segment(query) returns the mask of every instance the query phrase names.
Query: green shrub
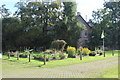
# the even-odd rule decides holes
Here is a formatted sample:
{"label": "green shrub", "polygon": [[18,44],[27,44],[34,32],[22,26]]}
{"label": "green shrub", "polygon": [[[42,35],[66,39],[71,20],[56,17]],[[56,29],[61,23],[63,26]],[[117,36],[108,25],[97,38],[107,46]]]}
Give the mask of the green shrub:
{"label": "green shrub", "polygon": [[53,57],[55,59],[59,58],[59,53],[58,52],[54,54]]}
{"label": "green shrub", "polygon": [[54,40],[53,42],[52,40],[51,47],[54,49],[63,51],[65,46],[67,43],[63,40]]}
{"label": "green shrub", "polygon": [[49,54],[47,56],[46,54],[46,59],[53,59],[53,56]]}
{"label": "green shrub", "polygon": [[46,49],[48,50],[44,51],[44,53],[48,54],[52,54],[56,52],[54,50]]}
{"label": "green shrub", "polygon": [[59,53],[59,57],[62,58],[68,57],[68,54],[64,53],[60,52],[62,53]]}
{"label": "green shrub", "polygon": [[103,53],[103,51],[101,50],[96,50],[97,55],[98,54]]}

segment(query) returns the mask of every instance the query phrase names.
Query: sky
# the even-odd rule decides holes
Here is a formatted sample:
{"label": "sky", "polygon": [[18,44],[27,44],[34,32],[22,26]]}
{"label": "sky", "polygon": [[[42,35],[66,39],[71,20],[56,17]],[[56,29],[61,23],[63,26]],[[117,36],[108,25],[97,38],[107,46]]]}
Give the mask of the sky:
{"label": "sky", "polygon": [[[103,6],[104,0],[76,0],[77,6],[77,12],[80,12],[82,17],[87,21],[90,19],[92,19],[92,11],[96,11],[98,9],[103,8]],[[2,4],[6,4],[6,8],[9,9],[11,13],[14,13],[17,9],[18,8],[14,7],[16,2],[21,1],[19,0],[5,0],[7,1],[3,0],[0,0],[0,7]],[[62,0],[64,1],[66,0]],[[31,0],[31,1],[32,1],[33,0]]]}

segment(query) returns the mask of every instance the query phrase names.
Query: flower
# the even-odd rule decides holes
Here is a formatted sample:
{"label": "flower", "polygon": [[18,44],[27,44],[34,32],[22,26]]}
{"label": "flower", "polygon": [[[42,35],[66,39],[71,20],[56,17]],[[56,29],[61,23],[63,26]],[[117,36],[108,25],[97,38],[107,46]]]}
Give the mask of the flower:
{"label": "flower", "polygon": [[87,55],[88,54],[92,51],[87,48],[82,48],[81,50],[83,54]]}
{"label": "flower", "polygon": [[68,46],[67,51],[72,50],[76,50],[76,48],[74,47],[69,47]]}

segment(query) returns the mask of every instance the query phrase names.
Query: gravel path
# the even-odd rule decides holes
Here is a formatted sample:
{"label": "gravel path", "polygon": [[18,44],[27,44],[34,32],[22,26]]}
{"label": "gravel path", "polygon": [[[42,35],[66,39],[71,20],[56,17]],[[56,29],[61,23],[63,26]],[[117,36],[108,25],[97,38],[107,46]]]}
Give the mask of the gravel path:
{"label": "gravel path", "polygon": [[68,66],[60,67],[51,68],[47,68],[33,69],[35,70],[31,69],[26,69],[21,71],[21,70],[12,71],[4,73],[3,71],[3,78],[91,78],[89,77],[94,78],[94,75],[99,74],[101,74],[101,70],[106,69],[109,67],[113,66],[114,65],[118,65],[118,57],[116,57],[114,58],[107,59],[105,60],[95,61],[87,63],[82,63]]}

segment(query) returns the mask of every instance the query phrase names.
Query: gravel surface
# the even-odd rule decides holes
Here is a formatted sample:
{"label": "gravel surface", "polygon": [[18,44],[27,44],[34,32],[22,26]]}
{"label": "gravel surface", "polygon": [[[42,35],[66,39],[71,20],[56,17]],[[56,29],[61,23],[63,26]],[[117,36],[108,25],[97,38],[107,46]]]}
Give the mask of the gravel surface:
{"label": "gravel surface", "polygon": [[102,70],[112,66],[114,65],[118,65],[118,57],[114,57],[116,58],[112,58],[104,60],[96,61],[85,63],[76,64],[68,66],[60,67],[51,68],[47,68],[31,69],[19,70],[19,69],[15,71],[13,71],[3,72],[3,78],[95,78],[94,74],[95,75],[101,74]]}

